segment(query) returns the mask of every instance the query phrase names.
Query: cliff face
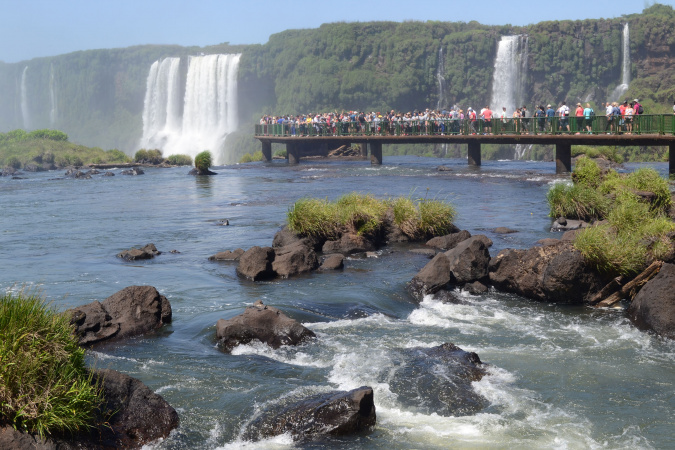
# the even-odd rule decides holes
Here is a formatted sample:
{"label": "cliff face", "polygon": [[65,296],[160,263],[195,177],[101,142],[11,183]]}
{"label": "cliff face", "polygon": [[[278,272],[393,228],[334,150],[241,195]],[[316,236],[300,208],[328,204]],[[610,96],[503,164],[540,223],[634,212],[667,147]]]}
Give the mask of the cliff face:
{"label": "cliff face", "polygon": [[[129,153],[136,150],[142,131],[142,115],[147,76],[151,63],[165,56],[182,57],[203,53],[242,53],[239,69],[239,110],[241,135],[248,134],[252,123],[261,113],[309,113],[326,110],[411,110],[417,108],[458,105],[479,107],[490,102],[498,41],[505,35],[527,35],[527,62],[523,100],[529,106],[550,103],[588,101],[597,104],[606,100],[622,78],[622,28],[627,21],[630,27],[631,84],[625,98],[639,97],[649,113],[668,112],[675,93],[675,13],[670,6],[654,5],[641,14],[608,20],[544,22],[525,27],[485,26],[478,23],[422,22],[333,23],[309,30],[290,30],[271,36],[267,44],[233,47],[226,44],[205,48],[189,48],[174,46],[144,46],[121,49],[87,51],[13,64],[0,63],[0,131],[22,128],[56,128],[68,133],[72,141],[102,148],[118,148]],[[439,74],[444,80],[443,99],[439,102]]]}

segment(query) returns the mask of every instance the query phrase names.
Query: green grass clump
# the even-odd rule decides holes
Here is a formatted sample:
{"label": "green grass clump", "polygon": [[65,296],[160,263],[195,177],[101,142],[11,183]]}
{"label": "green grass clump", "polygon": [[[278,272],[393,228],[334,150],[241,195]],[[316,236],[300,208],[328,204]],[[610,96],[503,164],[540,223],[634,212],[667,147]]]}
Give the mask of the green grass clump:
{"label": "green grass clump", "polygon": [[251,153],[247,153],[242,156],[239,161],[239,163],[246,163],[258,161],[262,161],[263,160],[263,156],[262,151],[257,151],[252,154]]}
{"label": "green grass clump", "polygon": [[167,162],[172,165],[181,166],[191,166],[193,162],[191,156],[183,154],[174,154],[176,155],[171,155],[167,158]]}
{"label": "green grass clump", "polygon": [[299,200],[289,208],[288,221],[291,230],[304,235],[328,239],[335,239],[343,233],[355,233],[361,235],[373,235],[382,231],[389,213],[393,216],[393,220],[403,233],[414,239],[435,235],[446,234],[453,229],[452,221],[455,215],[454,207],[441,201],[420,199],[416,201],[403,197],[386,200],[379,200],[370,195],[352,192],[341,197],[335,201],[305,198]]}
{"label": "green grass clump", "polygon": [[207,150],[205,150],[196,155],[194,162],[195,168],[202,172],[207,172],[212,164],[212,158],[211,153]]}
{"label": "green grass clump", "polygon": [[573,179],[575,184],[581,184],[591,188],[595,189],[602,183],[602,171],[595,161],[588,157],[580,157],[577,161],[573,174]]}
{"label": "green grass clump", "polygon": [[569,219],[576,219],[589,221],[599,219],[605,215],[609,207],[610,201],[597,190],[582,184],[576,184],[556,183],[551,188],[547,194],[547,198],[550,208],[549,217],[565,217]]}
{"label": "green grass clump", "polygon": [[43,436],[54,433],[73,432],[91,427],[97,409],[102,402],[101,388],[92,380],[92,374],[85,368],[84,351],[79,345],[67,316],[57,313],[46,305],[43,299],[36,295],[23,293],[16,295],[8,293],[0,298],[0,420],[18,429]]}

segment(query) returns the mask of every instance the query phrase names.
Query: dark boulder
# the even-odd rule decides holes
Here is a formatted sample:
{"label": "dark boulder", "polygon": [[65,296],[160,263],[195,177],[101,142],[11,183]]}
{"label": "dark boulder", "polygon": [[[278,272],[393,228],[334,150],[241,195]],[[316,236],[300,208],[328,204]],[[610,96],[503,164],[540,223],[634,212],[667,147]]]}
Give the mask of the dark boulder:
{"label": "dark boulder", "polygon": [[536,246],[526,250],[505,249],[489,261],[489,275],[490,283],[500,290],[515,293],[534,300],[563,303],[581,303],[587,301],[606,284],[606,280],[588,265],[579,251],[575,249],[571,243],[562,241],[556,245]]}
{"label": "dark boulder", "polygon": [[318,270],[326,271],[331,270],[338,270],[344,268],[344,255],[340,254],[330,254],[325,257]]}
{"label": "dark boulder", "polygon": [[314,237],[303,237],[289,229],[286,225],[274,235],[272,247],[277,248],[300,242],[304,245],[312,248],[316,251],[320,251],[325,240]]}
{"label": "dark boulder", "polygon": [[75,327],[76,332],[80,338],[80,345],[91,345],[105,340],[136,336],[155,330],[171,322],[172,312],[170,302],[152,286],[129,286],[107,298],[101,304],[97,301],[67,311],[71,314],[71,322]]}
{"label": "dark boulder", "polygon": [[485,279],[488,275],[488,265],[490,260],[490,256],[488,248],[485,242],[484,236],[474,236],[459,243],[453,248],[445,253],[449,263],[449,268],[452,273],[452,281],[456,284],[462,284]]}
{"label": "dark boulder", "polygon": [[274,278],[275,274],[272,268],[272,264],[275,254],[273,247],[264,247],[254,246],[241,255],[236,271],[238,275],[253,281],[257,281]]}
{"label": "dark boulder", "polygon": [[465,351],[451,343],[447,343],[431,348],[414,348],[402,350],[395,359],[395,368],[388,374],[390,390],[398,396],[398,401],[406,407],[412,407],[424,414],[436,413],[442,416],[459,416],[477,413],[488,405],[488,401],[473,390],[471,383],[482,379],[487,372],[476,353]]}
{"label": "dark boulder", "polygon": [[295,441],[304,442],[332,436],[340,436],[360,433],[370,429],[376,424],[376,415],[374,401],[374,394],[372,388],[364,386],[350,391],[335,391],[316,395],[299,400],[294,400],[280,404],[265,411],[248,425],[243,436],[245,440],[256,441],[287,433],[290,433]]}
{"label": "dark boulder", "polygon": [[139,249],[133,248],[120,252],[117,256],[123,259],[130,261],[151,259],[156,256],[162,254],[157,249],[154,244],[150,243],[145,246]]}
{"label": "dark boulder", "polygon": [[385,214],[383,218],[383,227],[384,241],[388,243],[407,242],[411,240],[409,236],[405,234],[401,228],[395,223],[394,217],[393,210],[389,209]]}
{"label": "dark boulder", "polygon": [[121,448],[136,449],[159,439],[166,438],[172,430],[179,426],[179,418],[177,412],[159,395],[153,392],[139,380],[113,370],[96,370],[93,378],[100,380],[103,392],[104,402],[95,419],[97,426],[89,430],[83,430],[71,435],[53,435],[43,439],[37,436],[18,431],[11,427],[0,427],[0,448],[16,450],[67,450],[84,449],[109,450]]}
{"label": "dark boulder", "polygon": [[279,276],[285,278],[302,273],[313,271],[319,267],[319,262],[316,254],[312,248],[307,246],[303,242],[299,241],[298,242],[274,249],[275,254],[272,266],[273,271]]}
{"label": "dark boulder", "polygon": [[114,173],[110,171],[107,171],[103,173],[103,176],[115,176],[115,174]]}
{"label": "dark boulder", "polygon": [[83,179],[91,179],[91,175],[85,172],[83,172],[75,168],[70,168],[65,172],[64,176],[68,178]]}
{"label": "dark boulder", "polygon": [[141,168],[137,167],[133,167],[133,168],[121,171],[121,175],[129,175],[131,176],[142,175],[145,173],[144,172]]}
{"label": "dark boulder", "polygon": [[42,165],[33,163],[29,163],[29,164],[24,165],[23,169],[27,172],[39,172],[46,171],[46,170]]}
{"label": "dark boulder", "polygon": [[216,175],[219,173],[213,172],[207,169],[205,170],[200,170],[196,168],[194,168],[188,172],[188,175],[196,175],[194,176],[203,175]]}
{"label": "dark boulder", "polygon": [[458,244],[463,241],[471,237],[471,234],[466,230],[461,230],[461,231],[442,236],[435,237],[426,242],[426,245],[432,247],[447,250],[454,248]]}
{"label": "dark boulder", "polygon": [[332,241],[327,241],[323,244],[322,251],[324,253],[341,253],[345,255],[348,255],[356,253],[362,253],[376,250],[376,245],[371,241],[362,235],[346,233],[341,236],[340,240]]}
{"label": "dark boulder", "polygon": [[666,338],[675,339],[675,264],[664,263],[657,275],[642,287],[629,306],[627,312],[631,321],[641,328],[649,329]]}
{"label": "dark boulder", "polygon": [[432,294],[446,287],[451,281],[450,263],[447,257],[444,253],[438,253],[435,257],[424,266],[413,278],[407,286],[407,290],[417,301],[421,301],[425,295]]}
{"label": "dark boulder", "polygon": [[238,248],[233,251],[228,250],[223,252],[216,253],[216,254],[209,257],[208,259],[212,261],[238,261],[245,251],[240,248]]}
{"label": "dark boulder", "polygon": [[481,295],[487,293],[489,290],[488,286],[478,281],[476,281],[472,283],[467,283],[464,287],[464,289],[473,295]]}
{"label": "dark boulder", "polygon": [[22,173],[13,167],[8,166],[3,168],[2,172],[0,172],[0,176],[15,176],[22,175]]}
{"label": "dark boulder", "polygon": [[255,340],[265,343],[275,349],[283,345],[296,345],[315,336],[313,332],[295,320],[290,318],[276,308],[264,305],[259,299],[253,306],[247,307],[243,313],[228,320],[222,319],[218,320],[216,326],[216,336],[223,349],[228,352],[238,345],[250,343]]}

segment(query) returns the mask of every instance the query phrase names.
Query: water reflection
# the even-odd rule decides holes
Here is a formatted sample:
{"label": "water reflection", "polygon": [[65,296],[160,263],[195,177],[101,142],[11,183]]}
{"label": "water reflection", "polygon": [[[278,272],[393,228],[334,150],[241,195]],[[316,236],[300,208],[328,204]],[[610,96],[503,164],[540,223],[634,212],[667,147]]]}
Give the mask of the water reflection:
{"label": "water reflection", "polygon": [[196,175],[195,178],[198,196],[198,197],[202,198],[213,197],[213,189],[212,191],[213,185],[212,176],[206,175]]}

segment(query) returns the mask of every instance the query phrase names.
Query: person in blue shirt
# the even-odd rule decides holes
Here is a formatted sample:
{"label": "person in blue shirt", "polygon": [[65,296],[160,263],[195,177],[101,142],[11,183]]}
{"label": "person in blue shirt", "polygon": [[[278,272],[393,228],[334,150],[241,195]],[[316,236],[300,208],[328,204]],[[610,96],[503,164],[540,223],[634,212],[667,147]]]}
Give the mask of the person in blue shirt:
{"label": "person in blue shirt", "polygon": [[583,114],[585,122],[585,126],[588,133],[591,134],[592,130],[592,122],[594,118],[593,116],[595,115],[594,110],[591,108],[589,103],[586,103],[586,105],[583,111]]}
{"label": "person in blue shirt", "polygon": [[548,104],[547,106],[546,113],[548,124],[549,131],[553,132],[552,123],[553,119],[555,115],[555,111],[552,107],[552,105]]}

